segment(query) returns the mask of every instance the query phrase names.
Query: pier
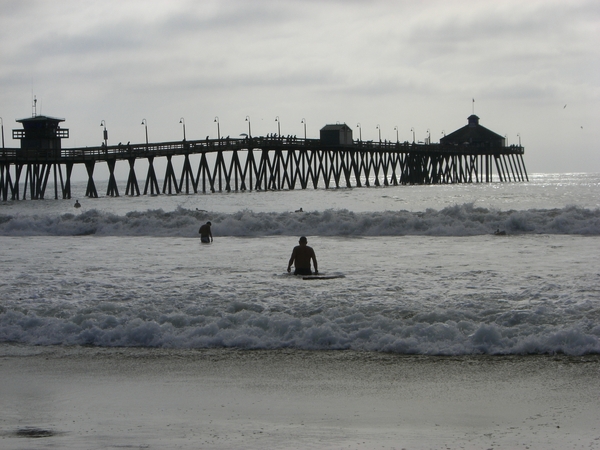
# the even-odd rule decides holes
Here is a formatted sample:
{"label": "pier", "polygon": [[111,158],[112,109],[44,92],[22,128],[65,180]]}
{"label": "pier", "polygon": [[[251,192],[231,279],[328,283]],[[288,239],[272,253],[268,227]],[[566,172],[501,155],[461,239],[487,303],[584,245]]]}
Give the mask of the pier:
{"label": "pier", "polygon": [[[61,148],[60,140],[68,137],[68,131],[57,126],[63,119],[40,116],[20,120],[24,130],[13,130],[13,138],[21,140],[21,148],[3,148],[0,152],[0,197],[3,201],[47,198],[49,188],[54,199],[71,199],[71,174],[75,165],[84,165],[88,176],[85,196],[92,198],[98,197],[94,173],[97,164],[107,164],[109,176],[106,196],[208,193],[230,191],[318,189],[425,184],[515,182],[529,181],[523,159],[524,148],[520,146],[504,146],[504,138],[479,125],[477,116],[472,115],[467,126],[441,139],[439,143],[420,143],[353,140],[350,128],[345,125],[327,125],[321,131],[320,140],[276,135],[254,137],[226,138],[154,143],[124,144],[77,148]],[[129,170],[126,183],[119,188],[115,175],[115,168],[118,161],[127,162]],[[166,171],[159,177],[154,165],[158,157],[166,160]],[[147,160],[147,169],[141,179],[136,169],[136,161]],[[174,164],[173,157],[182,157],[184,163]],[[191,155],[198,155],[193,164]]]}

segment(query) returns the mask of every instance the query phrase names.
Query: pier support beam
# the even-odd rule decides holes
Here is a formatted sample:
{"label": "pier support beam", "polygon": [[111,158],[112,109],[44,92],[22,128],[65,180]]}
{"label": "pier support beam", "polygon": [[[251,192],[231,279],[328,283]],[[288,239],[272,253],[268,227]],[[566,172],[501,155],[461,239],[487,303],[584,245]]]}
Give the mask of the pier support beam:
{"label": "pier support beam", "polygon": [[190,193],[189,187],[191,182],[194,193],[197,193],[197,184],[194,178],[189,158],[189,154],[186,153],[185,156],[183,167],[178,189],[178,192],[182,192],[183,183],[185,179],[186,195]]}
{"label": "pier support beam", "polygon": [[173,193],[173,187],[175,188],[175,192],[178,193],[180,192],[179,188],[173,167],[172,162],[172,155],[167,155],[167,164],[165,176],[163,186],[163,191],[162,189],[163,194],[167,193],[167,189],[169,195]]}
{"label": "pier support beam", "polygon": [[[63,189],[63,199],[71,199],[71,176],[73,167],[73,163],[72,162],[68,162],[65,164],[66,168],[66,177]],[[62,180],[61,183],[62,185]]]}
{"label": "pier support beam", "polygon": [[12,182],[10,171],[11,164],[0,163],[0,196],[2,199],[2,201],[8,201],[9,190],[12,196],[14,191],[14,186]]}
{"label": "pier support beam", "polygon": [[86,191],[86,196],[92,198],[98,198],[98,195],[93,178],[93,174],[95,166],[95,159],[90,161],[86,161],[85,164],[88,175],[88,181]]}
{"label": "pier support beam", "polygon": [[129,166],[130,167],[128,179],[126,187],[126,195],[134,196],[135,195],[140,196],[140,191],[136,175],[134,168],[136,158],[132,158],[128,158]]}
{"label": "pier support beam", "polygon": [[119,193],[117,185],[114,174],[115,165],[116,163],[116,159],[108,159],[107,163],[109,170],[109,178],[106,196],[119,197]]}
{"label": "pier support beam", "polygon": [[148,186],[150,189],[151,195],[156,195],[160,194],[160,192],[155,172],[154,165],[153,167],[154,156],[149,156],[148,159],[149,166],[144,191],[145,196],[148,192]]}
{"label": "pier support beam", "polygon": [[518,160],[519,160],[523,170],[525,176],[525,180],[528,181],[529,181],[525,165],[523,159],[523,155],[518,155]]}

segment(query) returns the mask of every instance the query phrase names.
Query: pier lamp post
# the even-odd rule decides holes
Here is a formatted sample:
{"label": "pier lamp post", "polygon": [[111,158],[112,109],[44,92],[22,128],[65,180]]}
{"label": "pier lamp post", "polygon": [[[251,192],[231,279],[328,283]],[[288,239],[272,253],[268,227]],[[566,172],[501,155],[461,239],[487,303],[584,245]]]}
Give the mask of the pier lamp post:
{"label": "pier lamp post", "polygon": [[279,116],[276,116],[275,121],[276,123],[277,121],[278,132],[278,136],[281,137],[280,128],[280,123]]}
{"label": "pier lamp post", "polygon": [[427,140],[426,142],[428,146],[430,143],[430,131],[431,130],[427,129]]}
{"label": "pier lamp post", "polygon": [[5,148],[4,133],[3,124],[3,120],[1,116],[0,118],[1,133],[2,141],[2,146],[3,150]]}
{"label": "pier lamp post", "polygon": [[517,133],[517,135],[519,139],[519,147],[521,147],[521,138],[520,133]]}
{"label": "pier lamp post", "polygon": [[415,142],[415,132],[414,128],[411,128],[411,129],[413,136],[413,145]]}
{"label": "pier lamp post", "polygon": [[445,138],[446,134],[445,136],[445,130],[442,130],[441,133]]}
{"label": "pier lamp post", "polygon": [[379,123],[376,127],[376,129],[378,129],[379,142],[381,143],[381,131]]}
{"label": "pier lamp post", "polygon": [[183,117],[181,117],[179,123],[181,123],[183,128],[183,140],[186,141],[186,134],[185,121]]}
{"label": "pier lamp post", "polygon": [[395,126],[394,129],[396,131],[397,137],[397,143],[399,143],[399,135],[398,126]]}
{"label": "pier lamp post", "polygon": [[306,128],[306,120],[303,118],[301,121],[301,122],[304,126],[304,139],[306,142],[307,137]]}
{"label": "pier lamp post", "polygon": [[103,134],[104,146],[107,147],[108,133],[106,127],[105,120],[102,120],[100,126],[103,126]]}
{"label": "pier lamp post", "polygon": [[221,138],[220,133],[220,125],[218,116],[215,116],[214,122],[217,124],[218,140],[222,139]]}
{"label": "pier lamp post", "polygon": [[248,116],[246,116],[245,121],[249,122],[248,123],[248,129],[249,129],[248,133],[248,137],[251,138],[251,126],[250,117]]}
{"label": "pier lamp post", "polygon": [[148,147],[148,135],[147,124],[147,120],[144,118],[140,124],[145,126],[145,133],[146,143],[146,147]]}
{"label": "pier lamp post", "polygon": [[358,122],[357,127],[359,130],[359,141],[362,142],[362,135],[361,124],[359,123]]}

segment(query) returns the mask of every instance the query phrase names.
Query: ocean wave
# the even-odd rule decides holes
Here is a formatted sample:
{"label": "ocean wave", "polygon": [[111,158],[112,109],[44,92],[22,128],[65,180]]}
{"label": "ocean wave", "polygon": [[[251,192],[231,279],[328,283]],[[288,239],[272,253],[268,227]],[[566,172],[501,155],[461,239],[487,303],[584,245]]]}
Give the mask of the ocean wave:
{"label": "ocean wave", "polygon": [[256,212],[245,210],[230,214],[185,209],[181,207],[171,212],[161,210],[133,211],[122,216],[93,209],[79,214],[45,215],[0,214],[0,236],[68,236],[87,235],[110,236],[154,236],[193,237],[197,236],[199,225],[209,220],[213,223],[213,234],[217,236],[270,236],[274,235],[295,236],[311,229],[311,235],[334,236],[389,236],[412,235],[447,236],[469,236],[490,234],[497,230],[504,231],[508,234],[557,234],[600,235],[600,208],[595,210],[572,206],[559,209],[531,209],[522,211],[512,210],[506,211],[477,207],[472,202],[444,208],[440,210],[428,209],[424,212],[394,211],[358,213],[343,209],[294,213]]}
{"label": "ocean wave", "polygon": [[580,313],[558,327],[549,311],[504,311],[485,317],[475,317],[473,313],[450,310],[424,314],[416,314],[408,318],[393,317],[380,311],[370,314],[355,308],[330,308],[305,314],[269,310],[259,304],[232,302],[224,307],[197,306],[189,310],[160,311],[147,308],[140,314],[112,305],[100,305],[94,308],[64,309],[57,315],[55,307],[45,312],[4,309],[0,314],[0,342],[34,345],[88,345],[104,347],[205,348],[273,349],[288,348],[311,350],[339,350],[346,349],[407,354],[448,355],[483,354],[556,354],[579,355],[600,353],[600,328],[595,321]]}

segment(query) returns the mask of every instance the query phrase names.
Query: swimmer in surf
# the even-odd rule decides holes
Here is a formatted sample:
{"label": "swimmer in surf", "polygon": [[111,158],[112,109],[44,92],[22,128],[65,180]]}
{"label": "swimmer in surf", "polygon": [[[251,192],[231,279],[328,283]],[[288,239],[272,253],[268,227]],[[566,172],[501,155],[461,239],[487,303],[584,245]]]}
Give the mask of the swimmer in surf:
{"label": "swimmer in surf", "polygon": [[213,241],[213,238],[211,230],[211,225],[212,225],[210,221],[208,221],[208,222],[200,227],[199,232],[201,238],[201,242],[204,243],[209,243]]}
{"label": "swimmer in surf", "polygon": [[80,208],[81,206],[81,205],[77,199],[74,205],[75,208]]}
{"label": "swimmer in surf", "polygon": [[318,274],[318,266],[316,256],[314,251],[311,247],[307,245],[307,238],[303,236],[299,240],[299,245],[294,247],[292,254],[289,261],[287,269],[288,273],[291,272],[291,267],[293,263],[295,267],[294,275],[312,275],[311,268],[311,259],[314,266],[314,274]]}

